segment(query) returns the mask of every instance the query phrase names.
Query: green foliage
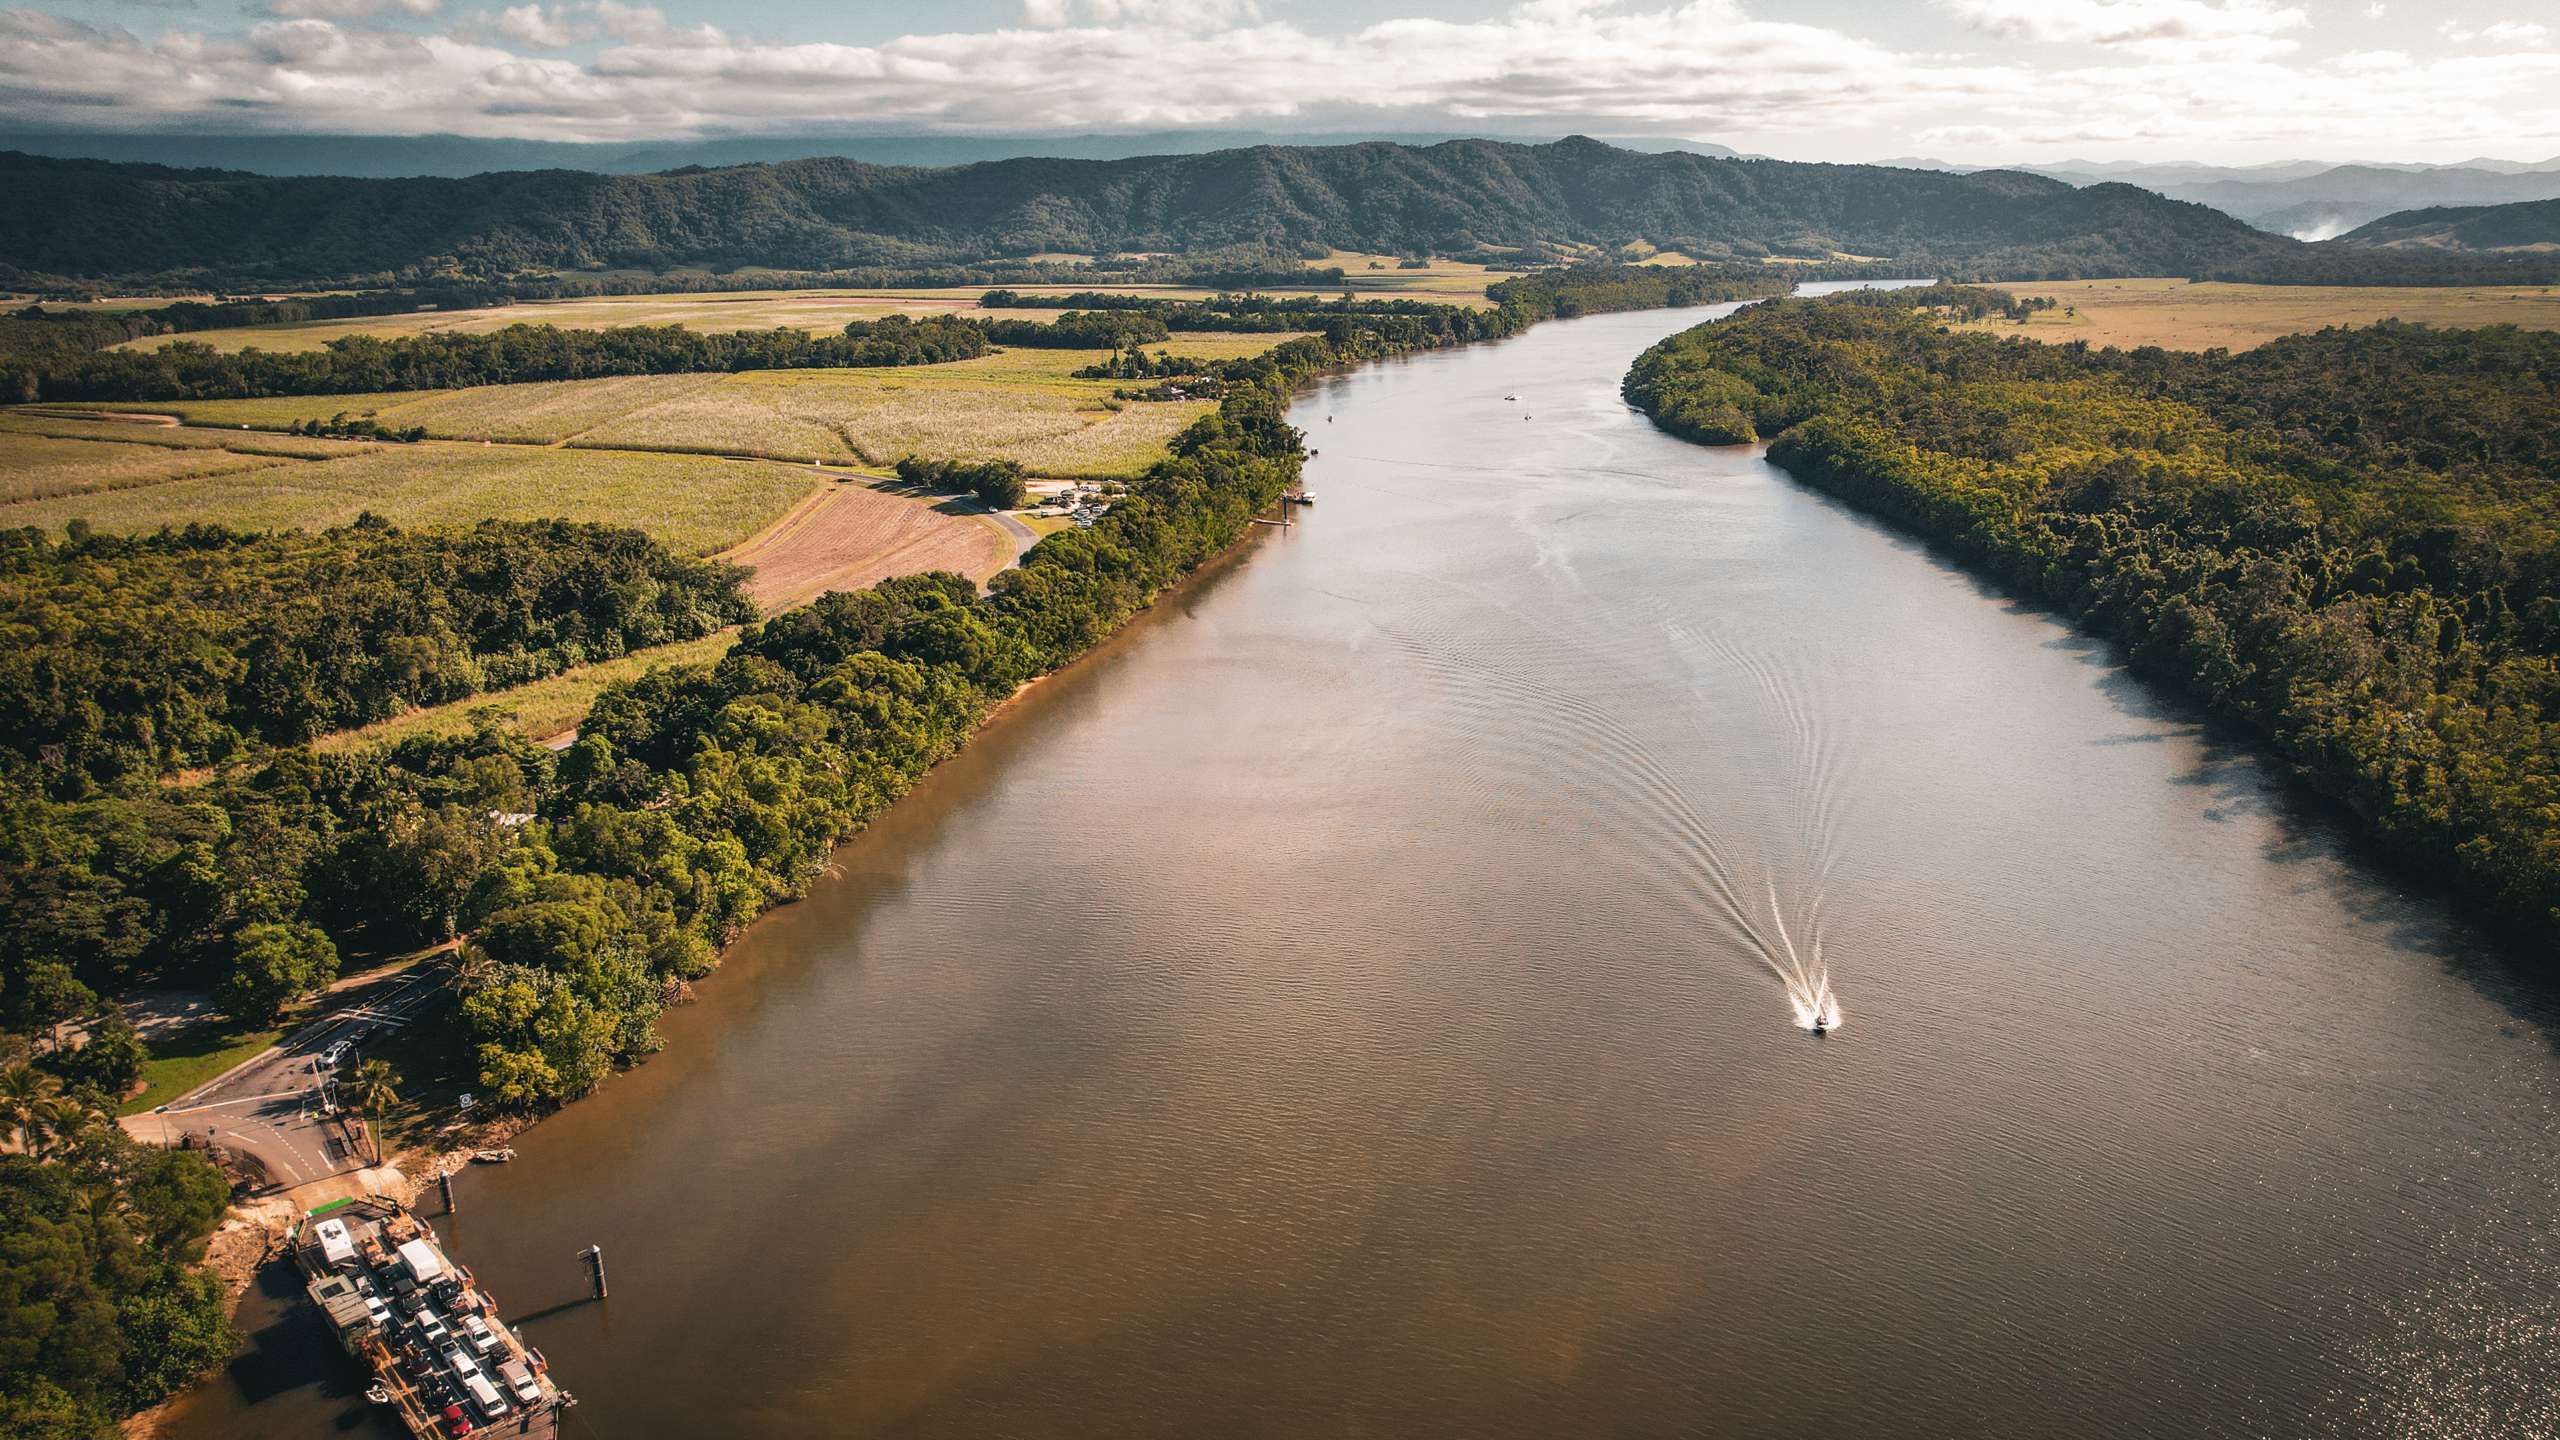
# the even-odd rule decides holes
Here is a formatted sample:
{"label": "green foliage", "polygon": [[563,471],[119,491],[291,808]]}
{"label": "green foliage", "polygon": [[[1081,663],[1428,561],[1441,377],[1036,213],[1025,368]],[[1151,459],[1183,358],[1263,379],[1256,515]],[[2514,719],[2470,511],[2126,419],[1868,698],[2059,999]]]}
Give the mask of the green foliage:
{"label": "green foliage", "polygon": [[2124,645],[2136,665],[2265,736],[2299,775],[2343,804],[2397,856],[2453,881],[2534,937],[2560,937],[2560,493],[2560,336],[2505,327],[2450,332],[2394,323],[2290,337],[2242,354],[2096,351],[1945,331],[1935,317],[2007,308],[2005,294],[1944,288],[1773,303],[1663,341],[1629,372],[1627,396],[1671,431],[1713,441],[1774,435],[1770,456],[1800,478],[1904,524]]}
{"label": "green foliage", "polygon": [[189,1266],[223,1207],[228,1189],[213,1167],[193,1152],[156,1152],[137,1145],[110,1124],[90,1124],[77,1145],[46,1156],[0,1155],[0,1436],[111,1437],[115,1418],[155,1402],[227,1359],[233,1343],[220,1286]]}
{"label": "green foliage", "polygon": [[235,938],[232,968],[215,987],[214,999],[227,1014],[248,1021],[271,1021],[291,1002],[316,991],[337,978],[340,956],[327,933],[308,923],[290,921],[254,924],[243,928]]}
{"label": "green foliage", "polygon": [[901,480],[941,493],[972,493],[987,507],[1000,510],[1017,508],[1025,499],[1024,468],[1018,461],[1006,460],[971,462],[944,459],[926,460],[911,455],[901,458],[894,470]]}
{"label": "green foliage", "polygon": [[462,533],[408,532],[372,521],[318,534],[245,535],[203,527],[132,539],[80,533],[56,543],[33,530],[0,533],[0,774],[60,794],[223,759],[256,742],[291,743],[661,643],[696,638],[753,614],[730,567],[678,558],[637,530],[562,522],[488,522]]}
{"label": "green foliage", "polygon": [[[200,342],[178,341],[150,350],[108,350],[56,361],[37,370],[36,397],[57,401],[200,400],[445,389],[481,385],[675,373],[925,365],[978,357],[988,352],[985,330],[956,316],[891,316],[849,323],[838,336],[818,337],[790,328],[707,334],[675,325],[578,330],[542,325],[514,325],[486,334],[432,333],[387,339],[361,335],[338,338],[316,351],[221,353]],[[385,437],[368,422],[351,421],[303,433],[407,439],[405,432]]]}
{"label": "green foliage", "polygon": [[150,1055],[133,1024],[116,1007],[106,1006],[87,1021],[84,1042],[48,1055],[46,1064],[70,1086],[82,1087],[109,1101],[123,1096],[133,1085]]}
{"label": "green foliage", "polygon": [[1049,322],[1016,319],[980,321],[990,340],[1000,344],[1030,347],[1079,349],[1114,348],[1166,339],[1170,334],[1162,317],[1142,309],[1117,307],[1104,310],[1067,310]]}

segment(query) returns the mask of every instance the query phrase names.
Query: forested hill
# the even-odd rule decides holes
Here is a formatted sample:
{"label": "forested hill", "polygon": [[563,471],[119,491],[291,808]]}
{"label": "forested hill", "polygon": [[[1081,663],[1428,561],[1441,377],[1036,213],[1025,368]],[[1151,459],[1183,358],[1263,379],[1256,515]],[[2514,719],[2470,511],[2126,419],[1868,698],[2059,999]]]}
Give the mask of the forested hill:
{"label": "forested hill", "polygon": [[0,154],[0,277],[193,278],[236,285],[552,269],[755,265],[802,269],[970,261],[1048,251],[1469,252],[1481,247],[1614,246],[1638,239],[1705,258],[1858,254],[2015,275],[2186,274],[2300,247],[2206,208],[2112,183],[2082,188],[2019,172],[1953,173],[1632,152],[1576,137],[1536,146],[1469,140],[1416,148],[1387,143],[1250,149],[1105,161],[1019,159],[933,170],[824,159],[634,176],[552,171],[386,180],[284,177]]}
{"label": "forested hill", "polygon": [[2366,247],[2427,247],[2467,251],[2547,249],[2560,248],[2560,198],[2491,206],[2423,208],[2393,213],[2353,231],[2340,238],[2340,245]]}

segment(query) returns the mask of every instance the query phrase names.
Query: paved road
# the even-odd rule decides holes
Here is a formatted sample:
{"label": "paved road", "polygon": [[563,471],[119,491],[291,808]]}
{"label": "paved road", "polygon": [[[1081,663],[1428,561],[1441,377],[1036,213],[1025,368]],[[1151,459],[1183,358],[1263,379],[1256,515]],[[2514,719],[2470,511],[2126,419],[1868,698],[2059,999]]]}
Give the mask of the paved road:
{"label": "paved road", "polygon": [[348,1152],[321,1113],[318,1059],[331,1045],[367,1029],[375,1033],[400,1024],[443,990],[450,977],[449,966],[432,962],[349,995],[343,1004],[244,1065],[155,1111],[124,1117],[125,1128],[141,1140],[169,1145],[181,1136],[211,1141],[257,1158],[277,1185],[298,1185],[360,1167],[368,1157]]}

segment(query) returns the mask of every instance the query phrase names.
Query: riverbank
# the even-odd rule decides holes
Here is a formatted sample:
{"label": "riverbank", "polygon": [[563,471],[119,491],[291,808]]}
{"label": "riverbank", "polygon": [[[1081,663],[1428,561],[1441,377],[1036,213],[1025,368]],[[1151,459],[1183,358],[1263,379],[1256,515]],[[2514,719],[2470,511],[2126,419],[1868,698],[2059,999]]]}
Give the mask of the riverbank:
{"label": "riverbank", "polygon": [[[595,1433],[672,1440],[1107,1433],[1133,1440],[1304,1431],[1530,1440],[1592,1428],[1678,1435],[1699,1418],[1790,1435],[2042,1433],[2062,1414],[2135,1440],[2355,1439],[2544,1428],[2551,1215],[2560,1213],[2551,1017],[2524,1009],[2439,903],[2394,886],[2285,804],[2281,780],[2125,673],[2106,648],[1741,450],[1694,447],[1655,429],[1614,391],[1632,355],[1700,314],[1583,319],[1319,381],[1287,415],[1319,444],[1303,524],[1222,561],[1013,702],[727,952],[721,977],[664,1020],[665,1048],[458,1181],[461,1214],[436,1222],[579,1392]],[[279,1375],[286,1297],[252,1292],[253,1361],[190,1416],[182,1440],[334,1433],[356,1399]],[[1799,948],[1818,938],[1850,1023],[1817,1042],[1718,897],[1715,868],[1773,947],[1772,899]],[[587,1305],[577,1251],[613,1255],[613,1300]],[[720,1224],[684,1223],[716,1191]]]}
{"label": "riverbank", "polygon": [[[841,733],[895,735],[896,751],[841,749],[799,756],[766,752],[814,788],[823,776],[852,777],[853,790],[822,791],[826,807],[797,823],[796,852],[745,847],[747,861],[768,877],[766,893],[704,916],[698,891],[671,897],[670,910],[732,940],[772,903],[797,897],[826,864],[833,847],[862,829],[1035,686],[1090,655],[1203,573],[1217,573],[1266,527],[1254,524],[1297,479],[1304,447],[1279,414],[1298,387],[1350,364],[1470,342],[1485,321],[1443,330],[1401,315],[1394,335],[1360,325],[1321,347],[1300,344],[1277,366],[1237,386],[1216,417],[1176,446],[1179,453],[1092,531],[1062,533],[987,596],[894,582],[766,622],[741,639],[741,652],[794,678],[768,702],[780,707],[839,706]],[[531,1118],[591,1088],[650,1043],[630,1027],[655,1018],[656,1006],[620,1021],[628,1052],[563,1056],[529,1026],[552,995],[582,1006],[608,999],[567,989],[587,962],[538,959],[516,919],[531,906],[586,905],[601,801],[624,808],[629,824],[698,823],[651,805],[652,788],[688,770],[682,785],[697,801],[728,782],[698,770],[703,739],[682,739],[663,724],[671,713],[699,726],[740,703],[732,667],[655,676],[634,686],[636,705],[606,700],[607,721],[581,727],[583,743],[562,761],[564,792],[537,807],[577,822],[551,838],[552,874],[531,876],[474,926],[498,968],[464,1004],[484,1065],[481,1099]],[[677,956],[661,995],[678,998],[709,966]],[[602,923],[619,928],[641,919],[608,893]],[[1549,314],[1559,304],[1551,286],[1538,303]],[[849,677],[846,689],[817,689],[832,677]],[[664,778],[634,779],[635,764]]]}
{"label": "riverbank", "polygon": [[[1640,357],[1624,381],[1627,397],[1667,431],[1709,444],[1768,438],[1770,460],[1798,480],[1939,546],[1970,569],[2069,615],[2084,629],[2122,646],[2134,670],[2250,733],[2394,862],[2458,890],[2530,951],[2560,943],[2560,834],[2548,821],[2560,793],[2560,726],[2546,717],[2560,663],[2559,510],[2537,477],[2560,432],[2560,409],[2533,379],[2560,364],[2560,337],[2512,330],[2446,331],[2391,325],[2290,337],[2245,354],[2162,357],[2018,346],[1944,331],[1934,314],[1853,300],[1778,307],[1671,338]],[[1951,287],[1916,299],[1947,310],[2006,304],[2003,293]],[[1968,381],[1952,399],[1941,382],[1954,372]]]}

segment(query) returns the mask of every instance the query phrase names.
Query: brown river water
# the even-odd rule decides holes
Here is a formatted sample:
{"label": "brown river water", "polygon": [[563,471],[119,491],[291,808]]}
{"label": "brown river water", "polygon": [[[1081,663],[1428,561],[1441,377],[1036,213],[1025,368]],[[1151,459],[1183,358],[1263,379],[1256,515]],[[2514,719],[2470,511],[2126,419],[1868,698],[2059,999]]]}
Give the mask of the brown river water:
{"label": "brown river water", "polygon": [[[1085,663],[1035,689],[838,859],[839,872],[747,935],[649,1062],[524,1136],[517,1163],[468,1173],[444,1233],[583,1400],[567,1433],[608,1437],[1806,1436],[2560,1436],[2560,1061],[2553,1004],[2427,893],[2371,865],[2231,741],[2129,679],[2108,650],[1735,450],[1702,449],[1656,433],[1616,393],[1634,355],[1707,311],[1591,317],[1328,380],[1300,400],[1316,508],[1242,548]],[[182,1407],[176,1436],[382,1434],[308,1314],[263,1291],[243,1310],[251,1351]],[[1784,976],[1814,973],[1817,946],[1843,1021],[1820,1039],[1798,1025]],[[582,1246],[605,1248],[613,1297],[583,1305]]]}

